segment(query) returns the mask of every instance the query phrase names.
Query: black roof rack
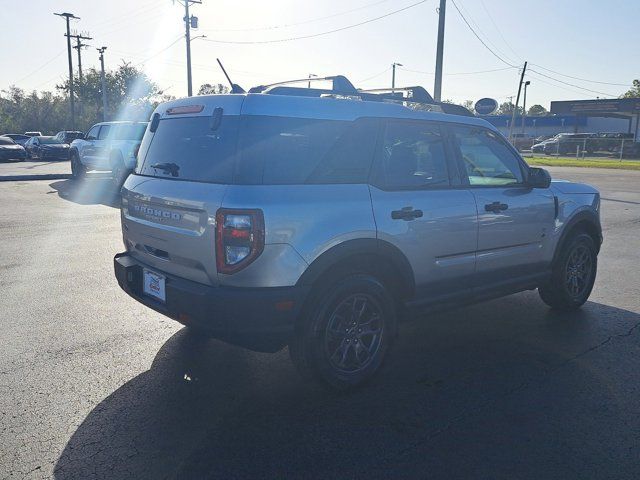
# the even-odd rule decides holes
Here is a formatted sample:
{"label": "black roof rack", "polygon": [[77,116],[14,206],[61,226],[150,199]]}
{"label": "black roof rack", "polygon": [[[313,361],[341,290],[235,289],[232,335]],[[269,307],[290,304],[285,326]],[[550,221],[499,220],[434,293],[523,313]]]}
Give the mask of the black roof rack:
{"label": "black roof rack", "polygon": [[[474,116],[471,112],[463,106],[435,101],[425,88],[420,86],[391,88],[363,89],[358,89],[344,76],[338,75],[336,76],[305,78],[284,81],[266,85],[261,85],[250,89],[248,93],[260,93],[282,95],[316,97],[327,96],[339,96],[355,98],[368,101],[403,103],[407,102],[411,104],[437,106],[442,112],[452,114],[467,116]],[[287,85],[299,83],[317,82],[318,81],[332,81],[332,89],[291,87]]]}

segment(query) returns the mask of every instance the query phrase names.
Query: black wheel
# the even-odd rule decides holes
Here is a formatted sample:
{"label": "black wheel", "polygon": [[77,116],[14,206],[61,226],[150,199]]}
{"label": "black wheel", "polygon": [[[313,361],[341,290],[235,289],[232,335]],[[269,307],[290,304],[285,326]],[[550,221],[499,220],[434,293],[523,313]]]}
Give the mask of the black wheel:
{"label": "black wheel", "polygon": [[81,163],[77,153],[71,153],[71,165],[72,177],[75,179],[80,179],[84,177],[86,173],[86,167]]}
{"label": "black wheel", "polygon": [[291,357],[299,371],[306,377],[313,377],[338,390],[348,390],[358,387],[371,378],[378,370],[382,364],[395,332],[396,318],[393,299],[382,283],[372,276],[364,274],[353,274],[333,283],[312,301],[310,308],[306,309],[298,329],[289,347]]}
{"label": "black wheel", "polygon": [[117,157],[112,160],[112,183],[115,190],[120,190],[127,176],[127,172],[124,163],[122,159]]}
{"label": "black wheel", "polygon": [[593,239],[585,233],[580,233],[569,239],[563,248],[553,268],[551,280],[545,285],[538,288],[540,296],[545,303],[553,308],[560,310],[574,310],[582,306],[587,300],[592,290],[595,281],[597,269],[597,250]]}

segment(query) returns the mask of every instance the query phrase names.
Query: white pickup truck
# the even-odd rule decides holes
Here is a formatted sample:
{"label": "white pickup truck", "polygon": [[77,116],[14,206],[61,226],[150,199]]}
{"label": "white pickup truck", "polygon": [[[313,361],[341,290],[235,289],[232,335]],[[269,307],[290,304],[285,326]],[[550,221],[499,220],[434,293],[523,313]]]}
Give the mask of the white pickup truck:
{"label": "white pickup truck", "polygon": [[73,178],[78,179],[83,177],[86,172],[90,170],[111,171],[114,184],[117,188],[121,187],[125,179],[135,166],[137,151],[147,126],[147,122],[118,121],[116,122],[104,122],[96,124],[89,129],[84,139],[76,139],[71,143],[70,150],[71,167]]}

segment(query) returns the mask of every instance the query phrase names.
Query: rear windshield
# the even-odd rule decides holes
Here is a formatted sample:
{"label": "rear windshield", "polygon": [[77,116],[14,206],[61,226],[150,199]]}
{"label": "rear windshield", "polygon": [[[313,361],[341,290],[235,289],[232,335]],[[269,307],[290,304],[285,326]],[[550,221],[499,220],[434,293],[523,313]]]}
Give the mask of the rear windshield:
{"label": "rear windshield", "polygon": [[216,129],[211,117],[200,116],[164,119],[160,121],[155,133],[149,132],[143,141],[139,154],[144,156],[144,163],[136,172],[145,175],[203,182],[222,183],[231,183],[238,128],[238,116],[224,116]]}
{"label": "rear windshield", "polygon": [[13,145],[15,142],[9,137],[4,136],[0,136],[0,145]]}
{"label": "rear windshield", "polygon": [[62,143],[58,138],[54,137],[43,136],[39,136],[38,138],[40,143],[43,144],[58,144]]}
{"label": "rear windshield", "polygon": [[140,141],[144,135],[147,125],[145,124],[134,124],[130,125],[121,125],[117,127],[114,138],[116,140],[127,140]]}
{"label": "rear windshield", "polygon": [[241,117],[224,115],[219,126],[213,131],[211,117],[199,117],[168,119],[161,120],[156,133],[145,135],[140,150],[140,160],[145,160],[138,172],[143,175],[216,183],[259,184],[268,185],[318,183],[363,183],[367,181],[374,153],[378,121],[373,119],[360,119],[354,122],[317,119],[247,115]]}

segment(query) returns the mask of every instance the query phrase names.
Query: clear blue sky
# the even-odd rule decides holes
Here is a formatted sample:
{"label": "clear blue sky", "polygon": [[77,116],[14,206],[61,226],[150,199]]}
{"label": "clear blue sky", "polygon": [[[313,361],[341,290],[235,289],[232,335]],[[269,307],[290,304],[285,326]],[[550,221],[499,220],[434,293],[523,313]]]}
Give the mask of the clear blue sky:
{"label": "clear blue sky", "polygon": [[[203,83],[225,82],[214,60],[220,56],[236,82],[246,87],[290,78],[305,77],[310,73],[321,75],[344,74],[360,87],[390,86],[390,65],[395,61],[405,66],[397,71],[397,85],[423,85],[432,92],[437,26],[437,0],[428,0],[402,12],[357,27],[313,38],[266,44],[215,43],[210,40],[247,42],[283,39],[321,33],[375,18],[416,3],[420,0],[325,0],[321,1],[285,0],[205,0],[191,9],[199,17],[200,27],[193,35],[207,35],[207,39],[196,39],[192,42],[194,89]],[[588,82],[567,77],[572,76],[602,82],[629,84],[640,75],[640,3],[636,0],[514,0],[455,0],[470,24],[489,47],[508,63],[521,65],[527,59],[538,73],[531,71],[528,104],[539,103],[548,108],[550,100],[618,96],[629,87]],[[52,13],[68,11],[82,18],[72,28],[92,34],[92,47],[83,51],[83,68],[99,66],[95,47],[107,45],[106,62],[109,69],[124,60],[140,65],[164,90],[178,97],[186,94],[185,54],[184,38],[166,48],[183,34],[182,6],[169,0],[30,0],[20,3],[18,15],[14,0],[0,0],[3,15],[0,56],[0,90],[14,84],[25,89],[50,90],[68,74],[63,20]],[[447,2],[443,98],[460,101],[488,96],[504,101],[517,90],[518,69],[509,67],[487,50],[464,23],[451,0]],[[489,73],[459,74],[499,69]],[[583,88],[561,84],[558,79]]]}

